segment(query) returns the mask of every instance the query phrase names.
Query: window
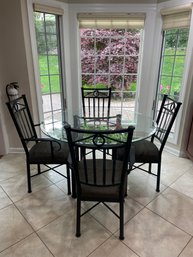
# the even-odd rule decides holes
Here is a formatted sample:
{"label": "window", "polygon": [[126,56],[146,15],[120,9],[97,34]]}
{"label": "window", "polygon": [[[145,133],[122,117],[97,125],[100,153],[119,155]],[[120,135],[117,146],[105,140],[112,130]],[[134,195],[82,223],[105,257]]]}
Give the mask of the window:
{"label": "window", "polygon": [[[163,20],[163,41],[161,55],[160,64],[160,68],[158,81],[157,96],[157,109],[159,109],[163,94],[166,94],[178,101],[183,88],[183,82],[186,53],[188,43],[190,20],[190,6],[184,6],[184,7],[162,10],[161,12]],[[179,125],[180,120],[178,115],[177,119],[174,125],[170,134],[170,138],[173,138],[177,136],[177,129],[176,129]]]}
{"label": "window", "polygon": [[179,95],[181,90],[183,76],[184,70],[184,66],[186,54],[186,50],[188,41],[189,29],[187,28],[183,28],[181,29],[169,29],[164,31],[163,34],[164,41],[162,51],[161,61],[160,80],[160,94],[167,94],[173,97],[177,100],[179,99]]}
{"label": "window", "polygon": [[112,14],[111,17],[108,15],[95,16],[95,15],[87,17],[79,15],[80,29],[81,59],[82,87],[111,87],[112,89],[111,115],[121,113],[123,117],[128,115],[127,111],[135,109],[135,99],[138,83],[141,48],[143,35],[144,17],[143,15],[133,18],[131,14],[130,18],[123,16],[118,18]]}
{"label": "window", "polygon": [[37,11],[34,12],[34,20],[36,33],[36,37],[38,53],[39,68],[40,80],[40,89],[42,97],[43,109],[43,118],[48,120],[48,116],[52,123],[57,116],[63,119],[65,106],[64,95],[64,80],[62,72],[62,65],[60,37],[60,15],[56,14],[52,14],[39,10],[36,5],[36,10],[38,9],[38,13]]}

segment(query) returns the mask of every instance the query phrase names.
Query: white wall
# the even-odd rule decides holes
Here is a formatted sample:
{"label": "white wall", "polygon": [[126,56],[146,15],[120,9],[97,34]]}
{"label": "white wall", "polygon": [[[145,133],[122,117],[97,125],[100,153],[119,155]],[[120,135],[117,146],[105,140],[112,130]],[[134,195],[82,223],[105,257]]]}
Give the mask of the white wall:
{"label": "white wall", "polygon": [[1,33],[0,48],[0,77],[1,105],[0,109],[1,113],[1,123],[3,127],[3,136],[6,146],[3,148],[9,152],[9,148],[16,148],[21,147],[20,141],[16,131],[5,104],[8,100],[7,98],[5,89],[7,84],[14,81],[18,81],[20,88],[20,92],[25,93],[29,98],[29,102],[31,103],[29,95],[29,87],[28,72],[26,62],[25,44],[24,43],[23,31],[21,15],[21,9],[20,0],[1,0],[0,5],[0,29]]}

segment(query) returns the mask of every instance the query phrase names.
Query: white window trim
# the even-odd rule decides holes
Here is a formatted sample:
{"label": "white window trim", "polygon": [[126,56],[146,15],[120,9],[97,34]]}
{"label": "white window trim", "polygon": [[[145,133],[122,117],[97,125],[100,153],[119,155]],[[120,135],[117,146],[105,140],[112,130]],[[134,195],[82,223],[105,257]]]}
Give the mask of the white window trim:
{"label": "white window trim", "polygon": [[[121,13],[126,12],[137,13],[142,12],[140,13],[145,13],[146,17],[145,24],[144,47],[145,51],[144,50],[144,55],[142,59],[141,74],[141,79],[139,80],[139,84],[143,84],[143,90],[137,91],[137,103],[139,106],[139,112],[144,113],[151,113],[152,104],[149,104],[149,102],[153,101],[154,94],[150,94],[151,96],[151,101],[148,101],[148,104],[143,101],[144,97],[143,96],[144,92],[147,92],[147,90],[151,90],[149,87],[149,76],[151,65],[150,66],[151,60],[148,64],[144,59],[152,59],[153,40],[153,36],[152,30],[154,33],[155,27],[155,22],[152,22],[152,15],[155,20],[156,5],[152,4],[141,5],[127,4],[119,5],[113,4],[115,5],[103,4],[98,5],[90,4],[91,5],[85,4],[69,4],[69,13],[70,13],[69,17],[70,31],[71,31],[70,35],[71,49],[73,49],[71,56],[72,62],[72,67],[75,72],[75,76],[72,77],[72,85],[76,84],[78,86],[77,90],[79,90],[79,100],[80,98],[80,90],[81,84],[80,86],[81,69],[77,63],[79,64],[79,49],[80,51],[79,28],[77,18],[78,13],[89,13],[98,12]],[[76,106],[77,111],[78,110],[79,106]],[[81,103],[81,101],[78,102]]]}

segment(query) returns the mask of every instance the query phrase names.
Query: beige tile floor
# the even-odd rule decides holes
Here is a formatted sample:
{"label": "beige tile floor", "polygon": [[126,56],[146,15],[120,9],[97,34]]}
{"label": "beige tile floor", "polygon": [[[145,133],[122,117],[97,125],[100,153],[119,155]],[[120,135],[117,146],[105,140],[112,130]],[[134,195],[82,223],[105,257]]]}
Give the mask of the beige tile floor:
{"label": "beige tile floor", "polygon": [[[24,154],[10,154],[0,159],[0,257],[54,257],[105,257],[109,256],[114,257],[193,257],[193,164],[190,160],[176,157],[164,151],[163,158],[161,193],[155,193],[155,178],[138,170],[132,171],[128,178],[128,195],[125,200],[125,241],[118,240],[119,228],[118,219],[107,209],[100,205],[82,218],[81,227],[82,234],[80,238],[75,238],[75,232],[76,200],[67,195],[66,182],[58,174],[48,173],[32,179],[32,187],[33,193],[28,195],[26,185],[25,158]],[[110,206],[116,211],[117,207],[115,203]],[[87,208],[89,204],[85,203],[82,207]]]}

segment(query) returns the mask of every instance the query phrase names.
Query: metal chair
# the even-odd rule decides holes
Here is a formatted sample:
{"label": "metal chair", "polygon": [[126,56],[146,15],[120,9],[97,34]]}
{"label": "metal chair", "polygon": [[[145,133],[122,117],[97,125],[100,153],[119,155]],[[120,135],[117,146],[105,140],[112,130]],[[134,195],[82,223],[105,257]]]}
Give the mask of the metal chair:
{"label": "metal chair", "polygon": [[[167,95],[163,95],[163,99],[160,107],[156,121],[157,125],[157,129],[156,133],[152,136],[150,141],[146,140],[139,141],[132,144],[135,150],[135,163],[141,163],[138,165],[134,164],[131,170],[137,168],[156,176],[157,177],[156,190],[158,193],[160,190],[160,185],[161,165],[162,153],[167,140],[181,105],[181,103],[174,100]],[[151,167],[152,169],[152,163],[157,163],[157,173],[152,172]],[[148,163],[148,171],[140,166],[145,164]]]}
{"label": "metal chair", "polygon": [[[81,234],[80,229],[80,218],[100,203],[102,203],[120,219],[120,239],[124,240],[124,199],[127,182],[127,171],[130,149],[134,127],[128,127],[127,129],[113,130],[98,130],[94,131],[88,130],[71,128],[71,126],[67,124],[65,126],[71,157],[72,167],[72,171],[76,180],[77,200],[77,212],[76,235],[78,238]],[[90,208],[81,214],[81,201],[90,201],[97,202]],[[119,215],[112,210],[105,202],[115,202],[119,203]],[[117,160],[116,156],[118,149],[123,149],[125,154],[123,160]],[[113,156],[109,156],[108,151],[112,151]],[[81,158],[80,160],[77,153],[81,152]],[[88,150],[91,154],[86,154]]]}
{"label": "metal chair", "polygon": [[84,117],[108,117],[110,114],[111,92],[111,88],[107,88],[97,89],[93,87],[94,88],[86,88],[82,87],[81,90],[82,97],[83,113]]}
{"label": "metal chair", "polygon": [[[31,185],[31,177],[41,174],[50,170],[52,170],[56,172],[67,179],[68,194],[71,194],[70,177],[69,165],[68,161],[69,151],[68,144],[66,143],[51,139],[52,138],[38,138],[35,127],[41,124],[34,125],[32,118],[27,101],[26,96],[22,94],[22,96],[12,101],[6,103],[9,111],[14,123],[22,144],[25,151],[26,156],[27,174],[28,192],[30,193],[32,192]],[[30,164],[37,164],[37,173],[31,176],[30,168]],[[66,176],[56,170],[60,166],[66,164]],[[48,169],[41,171],[40,165],[45,165]],[[48,165],[54,164],[54,167]]]}

